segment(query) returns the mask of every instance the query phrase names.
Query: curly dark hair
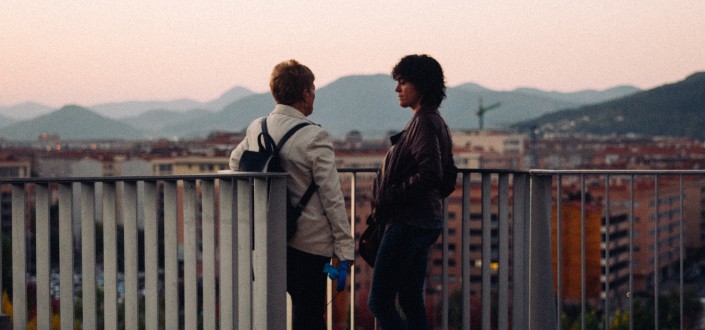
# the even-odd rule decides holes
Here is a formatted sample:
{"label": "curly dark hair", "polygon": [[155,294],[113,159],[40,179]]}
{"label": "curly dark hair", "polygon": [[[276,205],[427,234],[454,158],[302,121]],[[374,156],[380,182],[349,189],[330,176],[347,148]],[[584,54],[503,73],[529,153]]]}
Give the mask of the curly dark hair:
{"label": "curly dark hair", "polygon": [[303,91],[312,87],[315,79],[313,72],[306,66],[292,59],[280,63],[275,66],[270,77],[270,90],[276,102],[280,104],[288,105],[292,105],[297,102],[303,100]]}
{"label": "curly dark hair", "polygon": [[446,96],[446,89],[444,75],[441,65],[433,58],[427,55],[424,54],[420,55],[408,55],[402,58],[394,67],[392,71],[392,78],[397,81],[402,79],[413,84],[422,96],[421,105],[427,107],[439,107],[442,101]]}

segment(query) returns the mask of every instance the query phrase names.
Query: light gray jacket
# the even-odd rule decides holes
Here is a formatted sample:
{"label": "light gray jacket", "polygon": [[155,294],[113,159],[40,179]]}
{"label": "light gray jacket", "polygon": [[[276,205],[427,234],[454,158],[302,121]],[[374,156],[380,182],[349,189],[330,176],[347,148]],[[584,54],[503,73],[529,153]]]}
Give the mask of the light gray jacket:
{"label": "light gray jacket", "polygon": [[[309,125],[296,132],[285,144],[280,152],[280,156],[283,168],[290,174],[287,184],[291,200],[298,201],[313,179],[319,187],[302,212],[295,235],[288,241],[288,245],[294,248],[311,254],[329,257],[335,256],[342,260],[354,260],[354,240],[352,236],[337,171],[333,146],[328,133],[318,125]],[[303,114],[293,107],[277,104],[268,118],[267,125],[269,133],[277,144],[288,130],[297,124],[307,120]],[[259,119],[254,121],[248,126],[244,140],[232,151],[229,164],[232,170],[238,170],[240,156],[246,150],[258,151],[257,138],[261,131],[261,123]]]}

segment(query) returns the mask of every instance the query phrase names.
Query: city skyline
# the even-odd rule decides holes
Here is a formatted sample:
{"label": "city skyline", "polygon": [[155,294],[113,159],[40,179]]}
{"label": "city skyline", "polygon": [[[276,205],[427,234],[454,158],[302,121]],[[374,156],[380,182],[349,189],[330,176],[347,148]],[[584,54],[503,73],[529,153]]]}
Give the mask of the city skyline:
{"label": "city skyline", "polygon": [[322,1],[256,4],[235,2],[193,3],[160,1],[115,3],[86,1],[39,3],[10,0],[0,6],[4,18],[0,23],[0,58],[0,106],[32,101],[56,107],[72,103],[86,105],[129,100],[164,100],[186,98],[202,101],[212,100],[232,87],[240,86],[258,93],[267,92],[270,69],[281,60],[294,58],[309,66],[315,72],[317,86],[323,86],[346,75],[388,73],[399,58],[409,53],[425,53],[437,58],[444,68],[449,87],[472,82],[498,91],[527,87],[566,92],[629,85],[647,89],[680,80],[696,71],[705,71],[705,45],[698,37],[705,28],[705,3],[697,1],[668,2],[649,0],[636,3],[626,1],[560,2],[543,0],[527,3],[517,0],[493,2],[375,2],[333,3]]}

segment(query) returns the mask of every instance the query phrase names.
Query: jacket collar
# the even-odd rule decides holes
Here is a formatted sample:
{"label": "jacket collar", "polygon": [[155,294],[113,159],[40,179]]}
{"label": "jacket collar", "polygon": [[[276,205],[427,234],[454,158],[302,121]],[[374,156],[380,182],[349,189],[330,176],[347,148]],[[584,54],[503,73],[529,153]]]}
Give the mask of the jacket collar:
{"label": "jacket collar", "polygon": [[305,115],[298,110],[290,106],[282,104],[276,104],[274,109],[271,113],[277,114],[281,114],[294,117],[301,119],[305,119],[306,117]]}
{"label": "jacket collar", "polygon": [[438,113],[438,107],[435,107],[425,106],[418,110],[419,111],[414,112],[414,115],[417,115],[423,113]]}
{"label": "jacket collar", "polygon": [[396,145],[405,131],[406,130],[402,130],[402,131],[394,135],[390,136],[390,141],[392,145]]}

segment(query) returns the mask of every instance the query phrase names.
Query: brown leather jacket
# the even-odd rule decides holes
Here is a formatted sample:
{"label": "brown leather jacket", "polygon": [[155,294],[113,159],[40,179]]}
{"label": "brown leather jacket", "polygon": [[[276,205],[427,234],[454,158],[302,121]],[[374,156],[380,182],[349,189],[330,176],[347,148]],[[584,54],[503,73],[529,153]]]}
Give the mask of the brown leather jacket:
{"label": "brown leather jacket", "polygon": [[402,132],[391,137],[392,146],[388,151],[384,161],[377,174],[373,187],[373,200],[372,204],[378,219],[387,223],[402,223],[424,228],[440,228],[442,224],[442,197],[439,191],[440,185],[448,162],[453,162],[452,153],[452,142],[447,125],[436,109],[422,109],[413,115]]}

